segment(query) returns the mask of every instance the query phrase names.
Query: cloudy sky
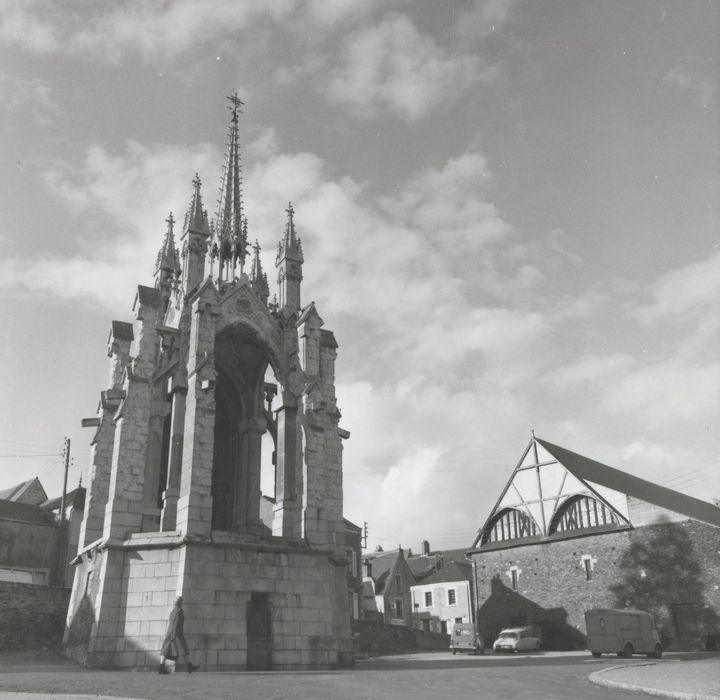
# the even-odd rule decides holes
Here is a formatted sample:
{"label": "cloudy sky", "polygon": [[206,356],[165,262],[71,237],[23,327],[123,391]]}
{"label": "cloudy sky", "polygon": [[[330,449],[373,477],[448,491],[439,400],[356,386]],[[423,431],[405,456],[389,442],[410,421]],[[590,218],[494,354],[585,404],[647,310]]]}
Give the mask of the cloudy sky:
{"label": "cloudy sky", "polygon": [[340,344],[337,369],[343,426],[353,433],[345,449],[345,514],[359,524],[368,521],[370,548],[413,547],[427,538],[435,549],[470,545],[535,429],[536,435],[603,462],[703,499],[720,498],[720,41],[720,3],[716,0],[307,0],[24,1],[0,1],[0,186],[3,194],[0,271],[0,489],[37,475],[51,496],[61,493],[63,436],[72,438],[71,488],[86,474],[91,431],[80,428],[80,419],[93,415],[107,376],[106,340],[111,319],[130,320],[135,285],[150,283],[168,212],[183,216],[198,171],[207,204],[214,209],[228,121],[226,96],[237,89],[246,104],[240,124],[250,238],[259,240],[274,292],[274,253],[291,199],[305,252],[304,303],[313,300]]}

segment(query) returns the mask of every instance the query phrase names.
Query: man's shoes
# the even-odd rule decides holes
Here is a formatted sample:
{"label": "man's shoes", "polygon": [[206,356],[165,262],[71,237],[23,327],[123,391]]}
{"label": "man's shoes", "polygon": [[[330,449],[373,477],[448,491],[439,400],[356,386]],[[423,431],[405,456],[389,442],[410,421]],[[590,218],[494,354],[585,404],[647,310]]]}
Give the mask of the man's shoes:
{"label": "man's shoes", "polygon": [[199,666],[194,665],[190,662],[188,662],[187,667],[187,672],[190,673],[199,670]]}
{"label": "man's shoes", "polygon": [[169,672],[164,663],[159,665],[158,673],[162,675],[169,674]]}

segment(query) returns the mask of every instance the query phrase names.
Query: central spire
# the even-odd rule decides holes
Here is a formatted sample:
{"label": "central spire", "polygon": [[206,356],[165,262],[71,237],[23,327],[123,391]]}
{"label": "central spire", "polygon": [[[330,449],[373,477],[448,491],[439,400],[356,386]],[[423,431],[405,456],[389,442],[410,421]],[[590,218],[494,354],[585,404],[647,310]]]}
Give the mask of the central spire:
{"label": "central spire", "polygon": [[243,103],[235,92],[227,98],[230,102],[231,119],[226,146],[226,154],[216,218],[217,222],[212,254],[219,261],[218,281],[232,281],[237,271],[238,263],[242,273],[247,251],[247,234],[242,197],[242,179],[240,161],[238,129],[239,114]]}

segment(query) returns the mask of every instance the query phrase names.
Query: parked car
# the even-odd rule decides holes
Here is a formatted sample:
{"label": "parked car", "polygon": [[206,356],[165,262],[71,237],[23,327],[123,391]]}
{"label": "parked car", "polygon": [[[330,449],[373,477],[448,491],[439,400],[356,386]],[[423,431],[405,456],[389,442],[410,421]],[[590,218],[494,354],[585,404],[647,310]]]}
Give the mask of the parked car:
{"label": "parked car", "polygon": [[585,612],[587,636],[587,647],[595,658],[604,653],[613,653],[628,658],[635,653],[644,653],[649,658],[661,658],[663,651],[654,618],[650,613],[637,610],[593,609]]}
{"label": "parked car", "polygon": [[534,627],[517,627],[502,630],[493,645],[494,651],[507,651],[517,653],[523,651],[538,651],[541,645],[541,641],[539,633]]}
{"label": "parked car", "polygon": [[471,652],[475,654],[484,654],[484,641],[473,623],[455,623],[452,632],[450,645],[453,655],[459,652]]}

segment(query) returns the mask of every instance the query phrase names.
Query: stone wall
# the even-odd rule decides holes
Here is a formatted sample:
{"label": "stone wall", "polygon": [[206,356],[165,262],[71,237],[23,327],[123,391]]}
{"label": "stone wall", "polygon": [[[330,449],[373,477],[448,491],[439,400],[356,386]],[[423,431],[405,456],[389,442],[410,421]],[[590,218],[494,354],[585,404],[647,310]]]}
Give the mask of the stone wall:
{"label": "stone wall", "polygon": [[[596,607],[633,607],[653,612],[667,644],[677,639],[674,608],[680,605],[693,605],[700,615],[698,632],[699,638],[720,631],[718,616],[720,612],[720,529],[692,520],[664,522],[659,508],[652,521],[657,524],[626,531],[600,534],[484,552],[472,556],[476,562],[478,619],[483,636],[494,639],[501,628],[521,624],[537,625],[542,628],[545,648],[583,648],[585,632],[584,611]],[[513,570],[517,581],[517,589],[512,590]]]}
{"label": "stone wall", "polygon": [[61,642],[70,592],[68,588],[58,588],[0,581],[0,649],[38,648],[56,645]]}
{"label": "stone wall", "polygon": [[58,546],[58,528],[52,524],[32,523],[10,520],[3,520],[0,524],[0,565],[7,568],[34,569],[53,571],[56,565]]}
{"label": "stone wall", "polygon": [[293,670],[300,668],[334,668],[344,662],[334,631],[334,599],[338,577],[345,581],[345,569],[333,563],[325,552],[240,546],[232,533],[214,533],[215,542],[181,543],[160,542],[173,537],[174,533],[135,535],[124,546],[81,557],[76,574],[75,593],[68,615],[65,651],[72,658],[89,666],[139,668],[156,666],[174,599],[182,594],[186,616],[185,633],[194,663],[206,670],[229,671],[245,670],[248,662],[247,606],[253,594],[267,594],[272,614],[271,627],[272,669]]}

